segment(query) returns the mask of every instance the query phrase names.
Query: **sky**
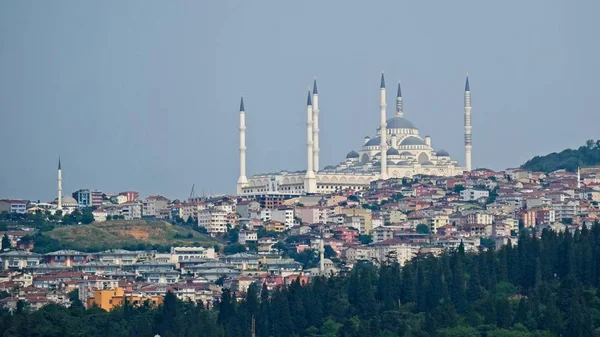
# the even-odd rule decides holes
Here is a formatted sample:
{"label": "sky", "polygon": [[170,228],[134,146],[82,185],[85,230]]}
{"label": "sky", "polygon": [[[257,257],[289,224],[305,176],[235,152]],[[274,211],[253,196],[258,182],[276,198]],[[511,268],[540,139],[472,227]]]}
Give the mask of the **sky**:
{"label": "sky", "polygon": [[239,170],[238,153],[238,111],[240,94],[244,96],[247,124],[247,175],[284,169],[296,170],[306,168],[305,94],[315,75],[319,85],[321,166],[341,162],[348,151],[359,149],[365,136],[373,136],[379,123],[379,76],[384,69],[388,88],[388,116],[394,116],[396,82],[401,80],[405,116],[419,128],[421,136],[430,135],[434,149],[443,148],[464,165],[463,126],[463,94],[465,74],[469,74],[472,96],[473,166],[500,169],[517,166],[533,156],[578,146],[588,139],[598,139],[598,107],[600,46],[597,42],[599,0],[545,0],[319,1],[244,0],[168,1],[141,0],[69,1],[3,1],[0,6],[0,197],[52,201],[56,195],[56,169],[59,155],[62,161],[64,195],[83,188],[113,192],[136,190],[143,196],[159,194],[172,198],[187,199],[193,184],[197,194],[234,193]]}

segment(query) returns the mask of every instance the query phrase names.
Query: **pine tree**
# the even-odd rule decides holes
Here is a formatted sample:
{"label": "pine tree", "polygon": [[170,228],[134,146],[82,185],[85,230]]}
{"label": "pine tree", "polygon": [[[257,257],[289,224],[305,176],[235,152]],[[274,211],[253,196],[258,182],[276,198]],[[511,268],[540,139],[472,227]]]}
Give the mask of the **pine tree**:
{"label": "pine tree", "polygon": [[410,265],[402,267],[402,275],[401,286],[400,299],[403,304],[414,302],[416,301],[416,287],[415,282],[416,282],[414,274],[412,269]]}

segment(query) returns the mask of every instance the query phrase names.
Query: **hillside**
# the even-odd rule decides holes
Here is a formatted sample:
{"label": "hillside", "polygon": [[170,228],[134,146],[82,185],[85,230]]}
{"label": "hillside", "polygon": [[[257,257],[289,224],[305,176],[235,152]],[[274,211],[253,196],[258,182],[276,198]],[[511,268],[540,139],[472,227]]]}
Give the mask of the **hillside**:
{"label": "hillside", "polygon": [[528,170],[545,172],[547,173],[562,169],[572,172],[576,171],[578,167],[593,166],[600,165],[600,141],[588,140],[586,143],[575,150],[571,149],[564,150],[558,153],[554,152],[544,156],[536,156],[525,163],[521,167]]}
{"label": "hillside", "polygon": [[192,245],[212,246],[219,243],[212,238],[186,227],[175,225],[162,221],[131,220],[131,221],[119,220],[115,221],[109,221],[87,225],[78,225],[58,227],[42,235],[58,241],[62,247],[86,251],[97,251],[116,248],[142,249],[152,247],[186,246]]}

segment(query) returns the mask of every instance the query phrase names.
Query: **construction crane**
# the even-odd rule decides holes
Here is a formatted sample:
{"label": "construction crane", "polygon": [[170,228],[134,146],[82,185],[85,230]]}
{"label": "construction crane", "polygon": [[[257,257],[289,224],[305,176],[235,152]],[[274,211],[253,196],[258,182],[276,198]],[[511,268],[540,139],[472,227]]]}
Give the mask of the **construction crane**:
{"label": "construction crane", "polygon": [[191,189],[190,195],[188,200],[193,200],[191,199],[195,198],[195,185],[194,183]]}

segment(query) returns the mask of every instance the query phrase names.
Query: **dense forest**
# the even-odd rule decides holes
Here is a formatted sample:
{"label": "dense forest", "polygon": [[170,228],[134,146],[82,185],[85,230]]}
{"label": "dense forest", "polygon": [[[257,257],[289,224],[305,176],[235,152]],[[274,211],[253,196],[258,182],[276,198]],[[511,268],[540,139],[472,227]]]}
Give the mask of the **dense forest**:
{"label": "dense forest", "polygon": [[566,169],[567,171],[574,172],[580,167],[600,165],[600,141],[588,140],[585,145],[579,147],[577,150],[569,149],[564,150],[558,153],[555,152],[544,156],[536,156],[525,163],[521,167],[532,171],[551,172],[561,169]]}
{"label": "dense forest", "polygon": [[251,336],[253,317],[256,336],[463,336],[600,336],[600,226],[596,223],[592,228],[560,233],[548,230],[537,234],[523,230],[517,244],[508,244],[500,249],[477,253],[465,253],[463,247],[437,257],[420,255],[402,268],[391,257],[377,266],[370,263],[358,264],[348,275],[328,278],[316,278],[309,284],[301,284],[298,280],[287,286],[270,291],[259,285],[252,287],[241,300],[225,289],[220,302],[213,309],[180,301],[169,292],[162,306],[154,309],[145,306],[136,308],[126,305],[109,312],[96,308],[84,309],[75,297],[70,308],[51,304],[37,311],[30,311],[20,302],[16,312],[0,311],[0,336],[155,336]]}

